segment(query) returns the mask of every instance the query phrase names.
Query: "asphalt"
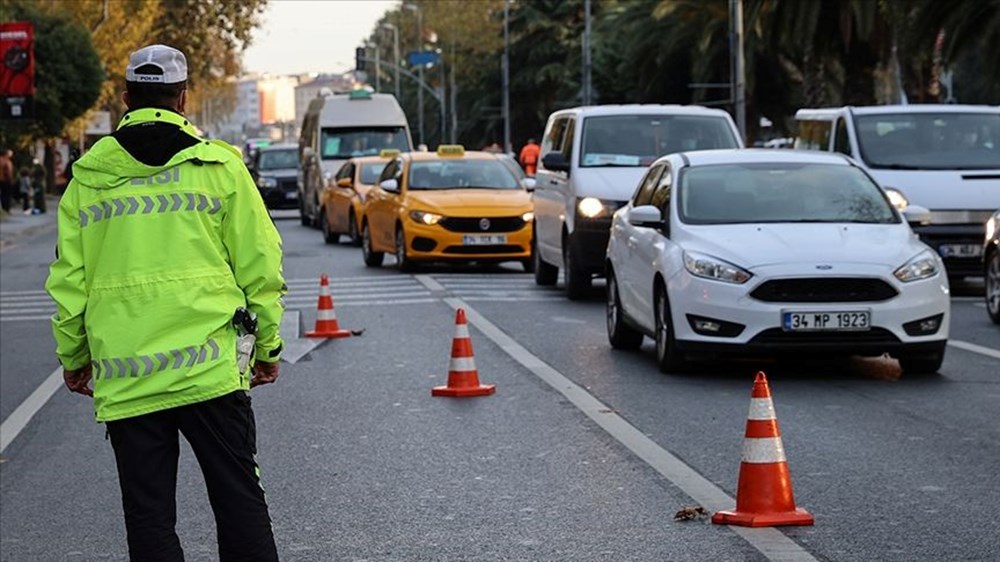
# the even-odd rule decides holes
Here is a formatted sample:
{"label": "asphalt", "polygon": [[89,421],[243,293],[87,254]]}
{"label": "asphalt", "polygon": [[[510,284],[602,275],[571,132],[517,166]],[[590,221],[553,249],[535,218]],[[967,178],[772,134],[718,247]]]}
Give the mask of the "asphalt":
{"label": "asphalt", "polygon": [[27,238],[56,228],[57,220],[57,210],[59,202],[59,198],[55,196],[48,196],[46,202],[47,213],[35,215],[25,215],[16,204],[10,213],[0,210],[0,252],[1,252]]}

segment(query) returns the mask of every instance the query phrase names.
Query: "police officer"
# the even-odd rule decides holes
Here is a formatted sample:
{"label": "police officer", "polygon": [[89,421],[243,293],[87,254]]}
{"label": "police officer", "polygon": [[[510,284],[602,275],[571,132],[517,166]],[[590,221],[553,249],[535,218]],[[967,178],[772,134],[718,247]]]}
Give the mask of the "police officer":
{"label": "police officer", "polygon": [[[51,321],[66,384],[71,391],[93,397],[97,422],[105,422],[116,457],[123,502],[129,551],[132,560],[184,560],[175,530],[178,433],[185,436],[200,463],[215,516],[220,560],[277,560],[270,519],[256,461],[256,432],[248,389],[276,381],[282,343],[278,332],[286,289],[281,272],[281,241],[237,150],[222,142],[203,140],[185,116],[187,62],[182,52],[165,45],[151,45],[132,53],[126,71],[125,114],[114,134],[102,139],[75,163],[73,178],[59,204],[58,258],[52,265],[46,287],[59,308]],[[257,317],[253,365],[240,372],[236,343],[242,336],[231,320],[241,307]]]}

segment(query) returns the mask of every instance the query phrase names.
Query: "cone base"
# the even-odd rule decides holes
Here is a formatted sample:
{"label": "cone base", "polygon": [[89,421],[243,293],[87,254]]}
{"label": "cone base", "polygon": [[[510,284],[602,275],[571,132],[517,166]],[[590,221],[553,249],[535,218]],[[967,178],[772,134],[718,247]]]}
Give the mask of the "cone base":
{"label": "cone base", "polygon": [[431,392],[432,396],[461,397],[481,396],[490,395],[495,392],[495,385],[480,385],[471,387],[455,387],[443,386],[433,387]]}
{"label": "cone base", "polygon": [[715,513],[712,517],[712,523],[717,524],[751,527],[796,526],[809,526],[814,524],[814,517],[808,512],[801,508],[797,508],[793,511],[769,513],[760,513],[729,511],[722,511]]}
{"label": "cone base", "polygon": [[330,339],[351,337],[352,333],[348,330],[337,330],[323,331],[315,330],[306,332],[305,335],[308,338],[325,338]]}

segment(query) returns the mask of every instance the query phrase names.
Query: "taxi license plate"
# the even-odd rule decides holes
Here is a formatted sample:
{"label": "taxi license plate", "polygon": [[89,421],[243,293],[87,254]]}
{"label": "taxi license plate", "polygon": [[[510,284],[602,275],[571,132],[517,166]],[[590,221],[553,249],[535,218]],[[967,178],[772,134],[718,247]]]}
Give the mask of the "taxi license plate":
{"label": "taxi license plate", "polygon": [[463,235],[463,245],[469,246],[488,245],[507,244],[507,239],[506,235],[501,234],[497,235]]}
{"label": "taxi license plate", "polygon": [[870,311],[824,311],[820,312],[806,311],[783,311],[782,326],[784,331],[866,331],[870,329]]}
{"label": "taxi license plate", "polygon": [[938,251],[941,256],[945,258],[953,257],[956,258],[965,258],[974,257],[978,258],[982,252],[982,246],[974,244],[946,244],[938,246]]}

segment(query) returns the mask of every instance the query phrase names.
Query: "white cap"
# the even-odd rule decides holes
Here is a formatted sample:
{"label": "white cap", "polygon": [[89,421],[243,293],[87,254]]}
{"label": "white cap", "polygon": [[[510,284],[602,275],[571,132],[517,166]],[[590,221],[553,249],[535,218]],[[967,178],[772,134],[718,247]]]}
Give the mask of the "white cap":
{"label": "white cap", "polygon": [[[131,53],[126,70],[125,78],[127,82],[172,84],[182,82],[187,79],[187,65],[186,58],[182,52],[172,47],[160,44],[154,44],[140,49]],[[163,71],[155,74],[137,74],[136,69],[147,65],[151,65]]]}

